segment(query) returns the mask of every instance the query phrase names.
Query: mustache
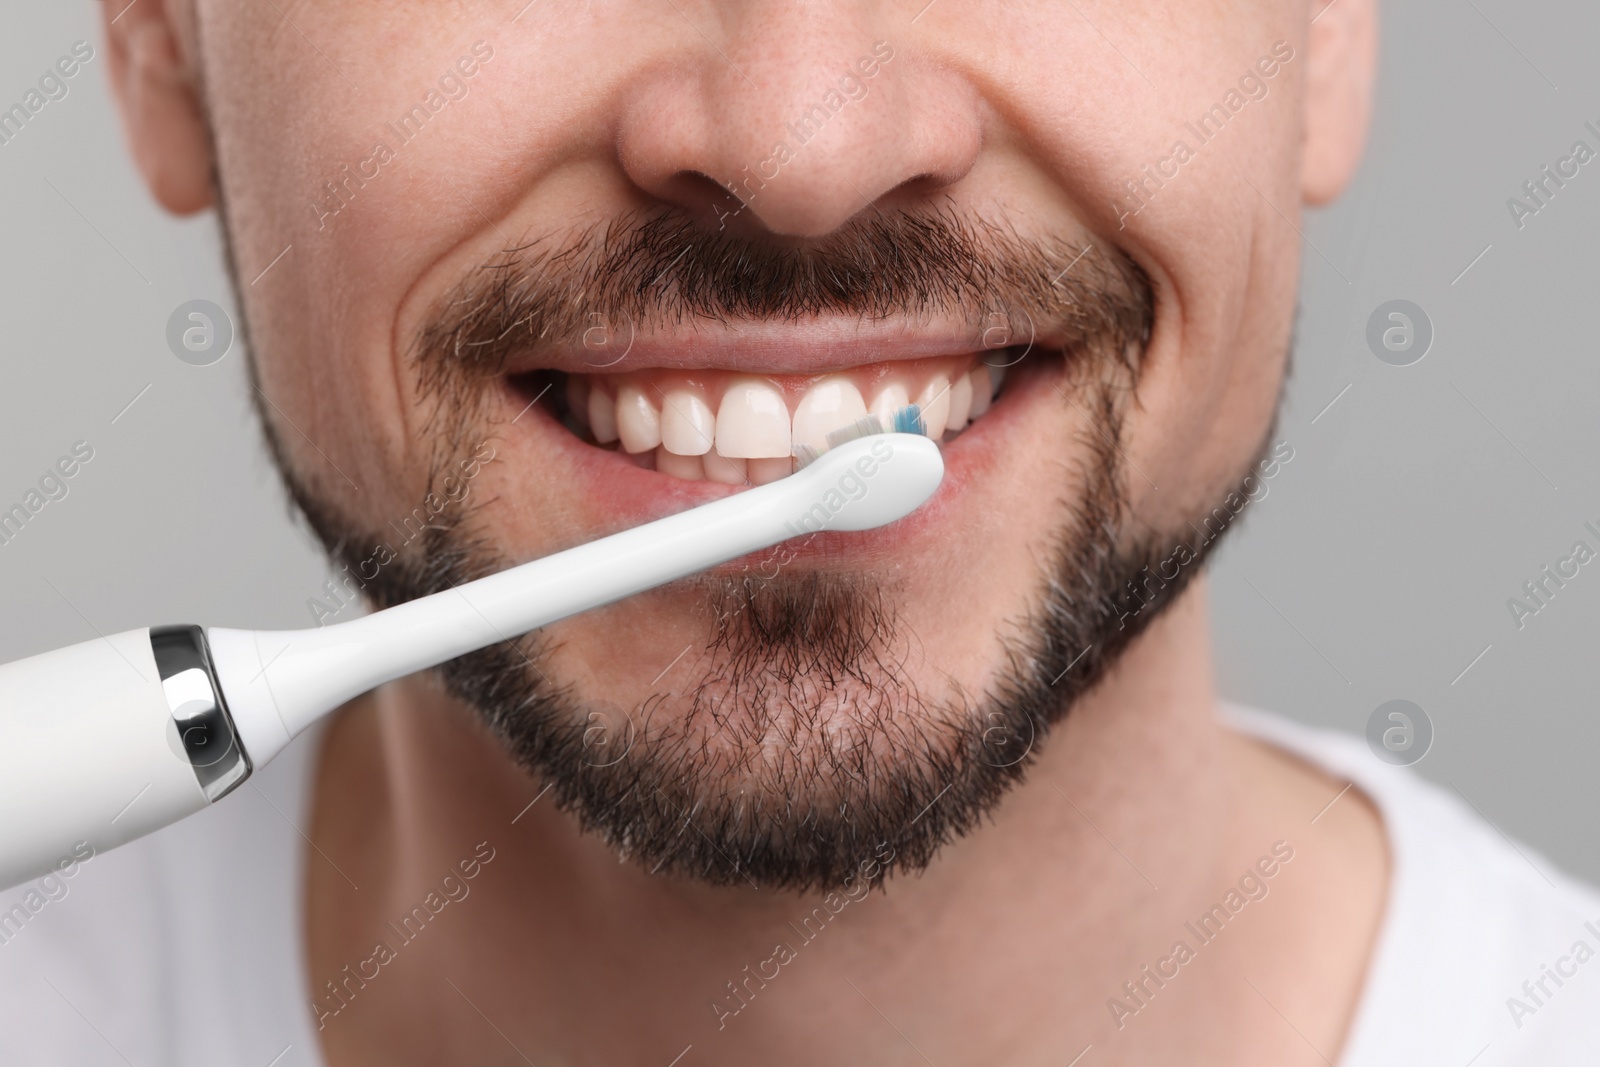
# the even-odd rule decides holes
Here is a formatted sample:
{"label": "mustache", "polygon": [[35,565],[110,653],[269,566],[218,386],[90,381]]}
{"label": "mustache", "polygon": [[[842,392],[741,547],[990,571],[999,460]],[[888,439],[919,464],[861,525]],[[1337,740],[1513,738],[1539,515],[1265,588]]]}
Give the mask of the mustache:
{"label": "mustache", "polygon": [[829,314],[876,321],[897,316],[919,321],[946,314],[974,324],[975,347],[1007,347],[1037,340],[1052,349],[1104,353],[1136,369],[1154,319],[1153,287],[1145,271],[1116,246],[1096,240],[1022,236],[1012,224],[948,209],[870,211],[824,237],[801,240],[709,229],[675,208],[632,213],[599,223],[560,243],[553,236],[506,250],[473,271],[435,307],[415,339],[414,354],[425,387],[459,385],[463,378],[498,376],[511,355],[533,348],[575,344],[598,323],[628,323],[634,330],[747,320],[799,321]]}

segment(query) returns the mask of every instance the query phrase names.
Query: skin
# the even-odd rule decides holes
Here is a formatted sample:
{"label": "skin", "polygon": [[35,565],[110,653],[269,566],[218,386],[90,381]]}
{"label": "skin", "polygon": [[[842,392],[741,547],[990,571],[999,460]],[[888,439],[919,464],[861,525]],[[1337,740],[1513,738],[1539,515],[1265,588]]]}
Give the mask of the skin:
{"label": "skin", "polygon": [[[1282,384],[1299,261],[1298,212],[1339,194],[1357,163],[1368,118],[1375,35],[1372,0],[1008,5],[750,4],[719,0],[661,5],[500,2],[260,4],[231,0],[143,0],[106,6],[112,74],[133,154],[157,200],[178,214],[212,207],[219,172],[261,380],[293,467],[326,496],[373,525],[410,511],[427,487],[429,409],[405,363],[407,341],[437,300],[477,264],[524,236],[566,232],[661,202],[705,213],[719,181],[768,156],[775,133],[877,40],[893,41],[897,59],[743,211],[736,225],[794,240],[826,235],[865,209],[940,204],[1005,215],[1023,229],[1117,244],[1153,278],[1158,319],[1124,441],[1135,513],[1157,527],[1176,523],[1244,472],[1268,426]],[[310,836],[337,867],[311,860],[307,888],[307,960],[313,988],[369,954],[385,919],[403,914],[482,840],[497,850],[471,889],[320,1032],[328,1063],[666,1063],[692,1043],[692,1062],[1063,1063],[1092,1043],[1094,1063],[1320,1063],[1338,1056],[1381,918],[1389,868],[1381,822],[1355,790],[1310,822],[1343,786],[1216,723],[1203,583],[1196,583],[1074,710],[982,830],[949,846],[925,874],[851,905],[735,1018],[707,1008],[817,900],[656,878],[617,857],[546,804],[523,810],[540,789],[431,677],[411,677],[350,705],[332,723],[318,765]],[[1044,485],[1083,449],[1071,410],[1036,401],[990,422],[956,521],[896,544],[899,609],[917,624],[916,676],[982,692],[998,665],[988,635],[1020,609],[1037,581],[1036,546],[1061,518]],[[617,517],[548,462],[548,427],[507,431],[479,482],[483,530],[517,559],[541,555],[616,528]],[[552,669],[588,694],[628,706],[703,628],[686,599],[663,591],[560,625]],[[1270,890],[1119,1030],[1105,1004],[1280,840],[1296,850]],[[317,192],[480,39],[495,49],[456,102],[319,229]],[[1296,57],[1140,214],[1118,219],[1119,183],[1169,152],[1173,140],[1280,39]],[[779,337],[797,345],[851,325],[812,322]]]}

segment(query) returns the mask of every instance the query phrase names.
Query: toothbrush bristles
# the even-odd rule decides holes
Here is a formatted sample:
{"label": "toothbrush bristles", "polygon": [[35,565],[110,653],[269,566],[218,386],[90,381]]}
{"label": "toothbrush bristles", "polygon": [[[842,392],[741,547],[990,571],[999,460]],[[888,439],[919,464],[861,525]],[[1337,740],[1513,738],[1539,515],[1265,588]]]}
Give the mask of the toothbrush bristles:
{"label": "toothbrush bristles", "polygon": [[830,450],[857,439],[885,432],[884,424],[877,416],[869,414],[848,425],[829,432],[826,436],[827,445]]}
{"label": "toothbrush bristles", "polygon": [[802,469],[817,459],[822,453],[863,437],[890,432],[925,435],[925,425],[922,420],[919,406],[912,404],[896,410],[886,422],[876,415],[868,415],[848,425],[826,434],[827,449],[819,449],[807,444],[796,445],[793,450],[796,470]]}
{"label": "toothbrush bristles", "polygon": [[915,434],[925,436],[926,432],[925,424],[922,419],[919,405],[911,404],[897,410],[892,417],[890,429],[894,432]]}

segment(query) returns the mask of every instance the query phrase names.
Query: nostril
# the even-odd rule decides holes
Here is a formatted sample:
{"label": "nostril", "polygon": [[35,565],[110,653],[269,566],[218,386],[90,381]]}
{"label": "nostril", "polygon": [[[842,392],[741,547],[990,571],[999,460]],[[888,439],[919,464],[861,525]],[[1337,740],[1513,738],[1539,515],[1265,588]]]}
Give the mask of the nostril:
{"label": "nostril", "polygon": [[716,226],[744,214],[745,203],[727,186],[703,172],[694,170],[680,170],[662,181],[649,191],[652,195],[689,213],[696,221]]}
{"label": "nostril", "polygon": [[964,171],[953,175],[929,173],[921,174],[909,178],[879,196],[873,205],[881,210],[887,210],[896,207],[911,209],[934,202],[943,191],[966,175]]}
{"label": "nostril", "polygon": [[906,206],[930,201],[965,177],[982,151],[988,113],[977,87],[961,72],[902,56],[846,11],[822,13],[816,4],[730,5],[721,8],[746,10],[736,22],[760,35],[737,34],[736,58],[759,56],[760,83],[747,83],[709,36],[690,44],[688,54],[631,79],[619,98],[614,146],[617,163],[634,187],[652,199],[695,215],[697,224],[723,231],[738,227],[748,237],[808,240],[832,234],[856,217],[872,211],[886,195]]}

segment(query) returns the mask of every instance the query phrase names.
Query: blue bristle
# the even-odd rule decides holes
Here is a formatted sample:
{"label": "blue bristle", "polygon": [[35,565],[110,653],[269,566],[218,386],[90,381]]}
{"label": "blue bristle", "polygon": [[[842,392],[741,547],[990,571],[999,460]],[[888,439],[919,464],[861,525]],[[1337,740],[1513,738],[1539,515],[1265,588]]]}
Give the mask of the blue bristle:
{"label": "blue bristle", "polygon": [[892,424],[890,428],[892,432],[925,435],[925,425],[922,419],[919,405],[911,404],[897,410],[892,417]]}

